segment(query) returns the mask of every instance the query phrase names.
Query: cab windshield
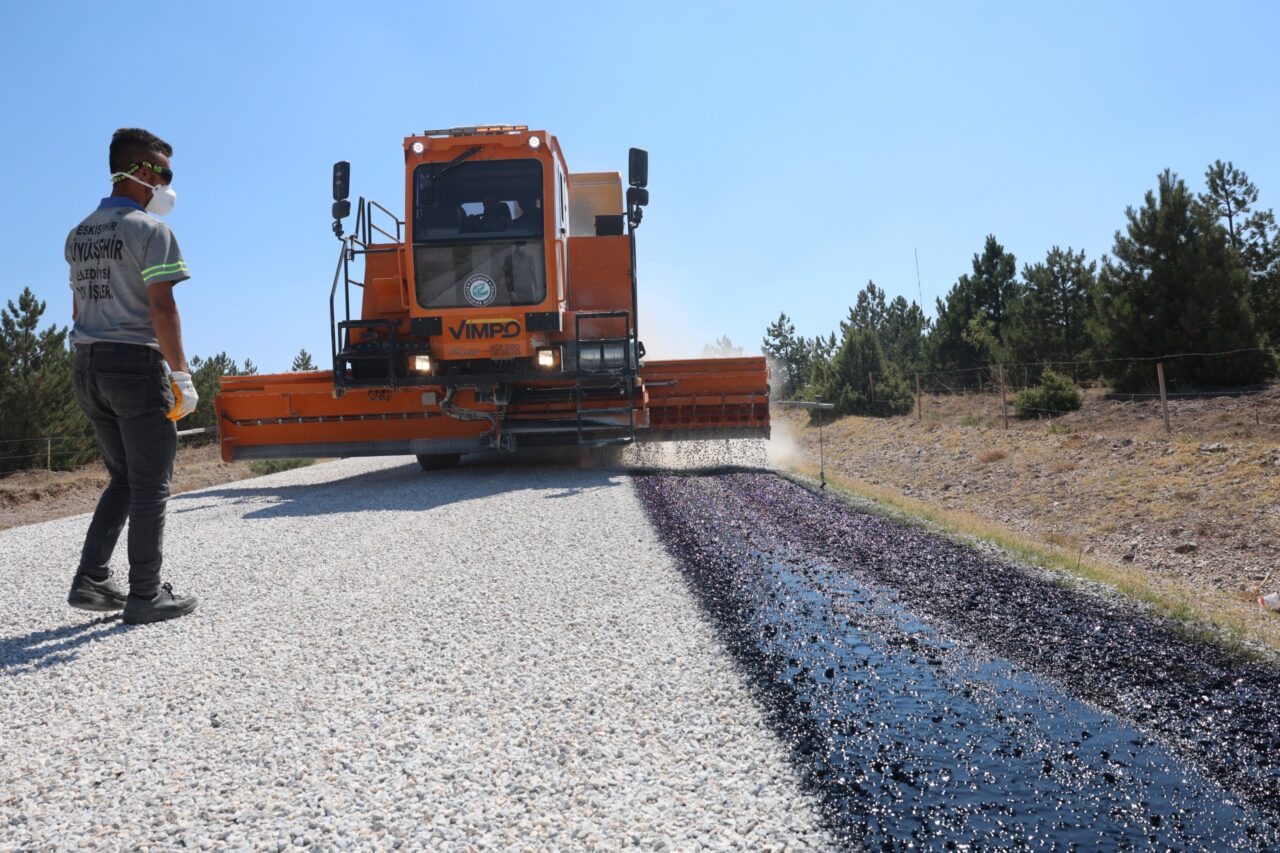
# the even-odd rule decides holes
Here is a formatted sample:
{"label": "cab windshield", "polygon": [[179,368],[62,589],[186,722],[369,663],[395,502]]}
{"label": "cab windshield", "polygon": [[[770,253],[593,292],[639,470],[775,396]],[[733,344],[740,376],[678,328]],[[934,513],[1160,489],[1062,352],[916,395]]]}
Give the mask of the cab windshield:
{"label": "cab windshield", "polygon": [[535,159],[429,163],[418,166],[414,172],[413,239],[416,298],[423,308],[474,307],[539,304],[546,295],[545,261],[542,242],[544,213],[541,164]]}
{"label": "cab windshield", "polygon": [[415,243],[444,240],[508,239],[513,238],[540,239],[543,233],[542,168],[538,160],[510,160],[482,161],[466,160],[452,166],[448,163],[431,163],[418,166],[415,175],[413,239]]}

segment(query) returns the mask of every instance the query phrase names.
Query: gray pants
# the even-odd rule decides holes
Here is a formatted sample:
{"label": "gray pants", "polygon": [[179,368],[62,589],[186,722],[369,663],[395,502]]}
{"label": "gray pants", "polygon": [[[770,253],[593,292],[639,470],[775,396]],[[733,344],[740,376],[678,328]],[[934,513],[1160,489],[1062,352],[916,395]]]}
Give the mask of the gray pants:
{"label": "gray pants", "polygon": [[87,534],[78,571],[98,579],[103,576],[127,519],[130,594],[152,598],[159,587],[166,503],[169,496],[177,440],[175,424],[166,417],[175,400],[158,350],[142,345],[98,343],[76,346],[73,382],[78,403],[93,426],[100,452],[111,479],[98,502]]}

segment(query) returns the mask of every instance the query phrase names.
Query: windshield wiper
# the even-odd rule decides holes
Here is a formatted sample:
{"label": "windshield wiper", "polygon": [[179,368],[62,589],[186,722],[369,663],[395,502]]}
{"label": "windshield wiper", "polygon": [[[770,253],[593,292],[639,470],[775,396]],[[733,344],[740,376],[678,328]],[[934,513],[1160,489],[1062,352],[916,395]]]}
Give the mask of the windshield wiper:
{"label": "windshield wiper", "polygon": [[429,186],[433,188],[436,183],[466,160],[482,151],[482,146],[475,146],[468,149],[461,154],[450,161],[439,171],[431,175],[429,179]]}

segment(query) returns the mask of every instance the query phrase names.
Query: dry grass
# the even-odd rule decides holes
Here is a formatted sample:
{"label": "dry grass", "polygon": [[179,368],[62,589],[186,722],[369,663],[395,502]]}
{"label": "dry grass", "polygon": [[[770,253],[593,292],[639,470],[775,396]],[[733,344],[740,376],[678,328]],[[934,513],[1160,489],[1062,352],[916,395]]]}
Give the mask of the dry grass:
{"label": "dry grass", "polygon": [[1077,539],[1069,535],[1057,532],[1051,532],[1045,535],[1045,541],[1056,547],[1074,551],[1080,550],[1080,544]]}
{"label": "dry grass", "polygon": [[996,449],[983,452],[977,457],[980,463],[985,465],[1000,461],[1008,457],[1008,453],[1002,450]]}

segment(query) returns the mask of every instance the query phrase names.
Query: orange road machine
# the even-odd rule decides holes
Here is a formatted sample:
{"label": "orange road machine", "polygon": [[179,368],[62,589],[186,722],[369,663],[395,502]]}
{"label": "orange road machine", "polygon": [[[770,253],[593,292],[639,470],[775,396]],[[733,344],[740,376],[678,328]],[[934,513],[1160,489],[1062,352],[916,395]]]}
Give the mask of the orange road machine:
{"label": "orange road machine", "polygon": [[[462,454],[554,445],[593,446],[688,439],[765,438],[769,436],[768,373],[763,357],[649,361],[639,336],[634,237],[647,201],[647,152],[631,148],[626,194],[618,173],[569,173],[556,137],[521,126],[489,126],[427,131],[404,139],[406,192],[404,221],[376,202],[358,199],[354,233],[343,237],[343,219],[350,215],[348,162],[334,165],[334,231],[343,244],[330,295],[332,371],[224,377],[215,402],[224,460],[414,454],[425,470],[455,465]],[[358,320],[351,317],[353,287],[360,300]]]}

